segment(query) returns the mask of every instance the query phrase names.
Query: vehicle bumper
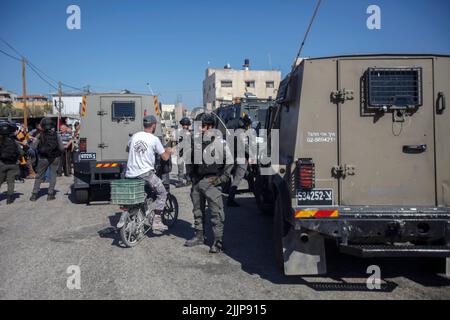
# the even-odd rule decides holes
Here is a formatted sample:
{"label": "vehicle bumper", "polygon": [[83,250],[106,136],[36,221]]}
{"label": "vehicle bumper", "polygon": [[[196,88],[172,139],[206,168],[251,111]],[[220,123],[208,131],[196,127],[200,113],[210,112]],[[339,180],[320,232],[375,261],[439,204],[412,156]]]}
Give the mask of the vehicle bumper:
{"label": "vehicle bumper", "polygon": [[[293,225],[295,230],[304,230],[318,233],[326,237],[338,240],[339,243],[346,245],[354,243],[363,244],[402,243],[410,242],[417,243],[425,243],[440,242],[446,245],[450,245],[450,208],[429,208],[369,207],[337,207],[318,210],[327,213],[320,215],[321,217],[294,218]],[[297,212],[306,212],[307,208],[296,208],[295,212],[297,217],[302,215]]]}
{"label": "vehicle bumper", "polygon": [[83,188],[88,188],[95,185],[100,185],[109,184],[111,180],[119,179],[123,178],[126,166],[126,161],[103,161],[99,162],[95,161],[80,161],[74,163],[74,188],[77,189]]}

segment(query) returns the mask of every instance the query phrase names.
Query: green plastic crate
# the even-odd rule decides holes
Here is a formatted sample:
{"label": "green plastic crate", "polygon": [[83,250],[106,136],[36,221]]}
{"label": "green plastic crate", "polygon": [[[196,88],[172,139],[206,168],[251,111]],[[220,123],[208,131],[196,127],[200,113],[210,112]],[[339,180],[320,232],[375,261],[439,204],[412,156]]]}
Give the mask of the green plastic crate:
{"label": "green plastic crate", "polygon": [[139,204],[144,202],[146,197],[145,186],[145,181],[140,179],[123,179],[119,180],[113,180],[111,183],[111,203],[121,205],[130,205]]}

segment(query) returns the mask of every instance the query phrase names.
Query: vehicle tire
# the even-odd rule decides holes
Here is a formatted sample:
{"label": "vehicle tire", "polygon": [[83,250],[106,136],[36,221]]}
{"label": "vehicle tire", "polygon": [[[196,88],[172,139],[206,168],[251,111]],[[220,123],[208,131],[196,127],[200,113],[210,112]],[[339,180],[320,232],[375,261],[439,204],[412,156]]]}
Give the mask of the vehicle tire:
{"label": "vehicle tire", "polygon": [[261,177],[257,175],[255,178],[254,189],[254,194],[257,206],[260,212],[268,215],[273,214],[274,210],[274,206],[270,203],[270,200],[268,201],[266,194],[264,181]]}
{"label": "vehicle tire", "polygon": [[179,207],[177,199],[175,196],[169,193],[167,196],[166,203],[162,216],[162,222],[167,226],[170,228],[174,226],[178,218]]}
{"label": "vehicle tire", "polygon": [[274,248],[275,258],[276,264],[280,271],[284,271],[284,264],[283,243],[283,239],[289,231],[289,224],[285,221],[284,216],[282,200],[282,196],[277,196],[275,203],[275,208],[273,224]]}
{"label": "vehicle tire", "polygon": [[75,192],[75,197],[76,203],[80,204],[84,204],[88,203],[89,199],[89,189],[76,189]]}
{"label": "vehicle tire", "polygon": [[[126,247],[130,248],[136,246],[139,241],[139,236],[136,232],[137,226],[137,222],[138,214],[132,211],[131,211],[129,215],[127,217],[126,221],[124,225],[120,230],[120,236],[123,243]],[[140,210],[138,209],[133,209],[136,210]]]}

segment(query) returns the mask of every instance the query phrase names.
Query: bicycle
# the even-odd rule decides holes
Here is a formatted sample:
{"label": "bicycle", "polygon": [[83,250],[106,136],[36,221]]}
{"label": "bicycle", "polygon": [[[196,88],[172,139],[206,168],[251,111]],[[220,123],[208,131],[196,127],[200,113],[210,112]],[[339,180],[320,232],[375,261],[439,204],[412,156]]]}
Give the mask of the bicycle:
{"label": "bicycle", "polygon": [[[121,205],[120,208],[123,212],[118,226],[120,237],[124,245],[130,248],[136,246],[152,228],[153,221],[155,214],[154,208],[152,208],[152,203],[156,200],[157,196],[156,192],[149,187],[143,180],[137,179],[124,179],[111,182],[111,197],[112,203]],[[169,188],[167,196],[165,207],[162,214],[162,221],[169,229],[173,227],[177,221],[178,217],[178,202],[175,196],[171,194]]]}

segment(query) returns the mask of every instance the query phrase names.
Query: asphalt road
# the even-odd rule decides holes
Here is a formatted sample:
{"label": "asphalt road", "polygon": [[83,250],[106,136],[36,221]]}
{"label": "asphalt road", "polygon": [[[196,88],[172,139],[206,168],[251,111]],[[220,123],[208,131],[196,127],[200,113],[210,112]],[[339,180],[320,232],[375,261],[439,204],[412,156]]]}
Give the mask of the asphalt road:
{"label": "asphalt road", "polygon": [[[250,194],[240,194],[238,200],[242,204],[241,208],[226,209],[225,252],[219,255],[209,255],[207,246],[188,248],[182,247],[185,240],[193,235],[192,222],[192,207],[189,196],[189,188],[172,189],[180,204],[180,216],[177,225],[167,234],[147,237],[135,248],[127,249],[120,246],[118,234],[109,231],[118,221],[118,207],[100,201],[88,206],[74,204],[70,195],[71,178],[59,178],[57,185],[57,201],[47,202],[45,194],[34,203],[28,201],[32,186],[32,181],[16,184],[16,191],[19,197],[13,205],[7,206],[4,195],[0,195],[0,299],[315,299],[450,299],[450,280],[439,274],[433,261],[420,259],[376,259],[366,260],[340,255],[330,248],[328,266],[330,274],[326,277],[284,277],[277,271],[272,252],[271,216],[260,215]],[[371,291],[366,288],[367,267],[374,264],[380,266],[383,283],[382,291]],[[81,289],[68,289],[66,285],[69,274],[65,272],[70,265],[79,265],[81,273]],[[43,183],[44,193],[47,186]]]}

